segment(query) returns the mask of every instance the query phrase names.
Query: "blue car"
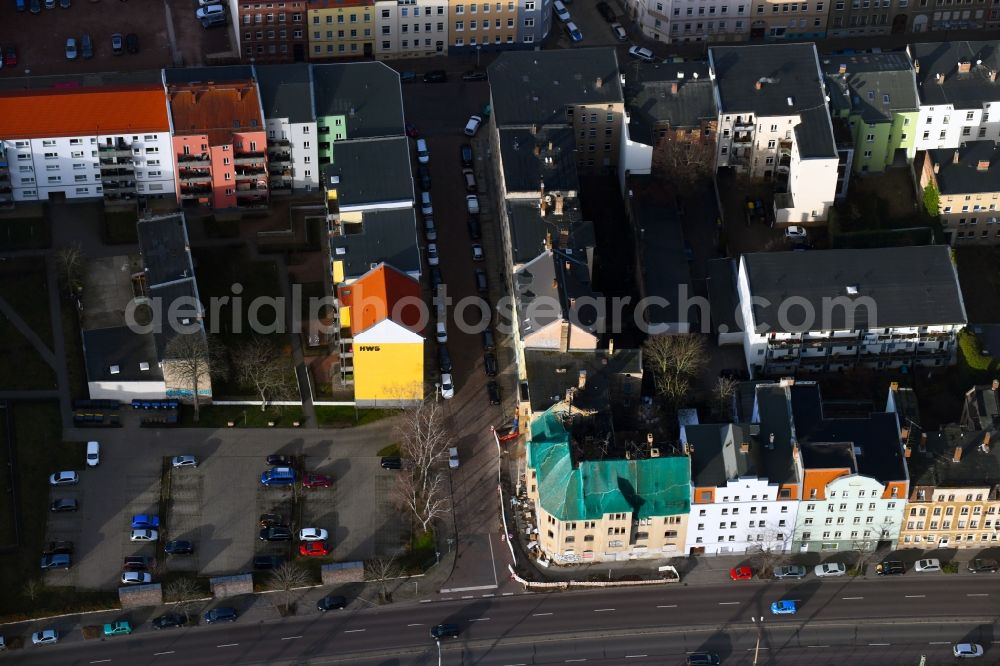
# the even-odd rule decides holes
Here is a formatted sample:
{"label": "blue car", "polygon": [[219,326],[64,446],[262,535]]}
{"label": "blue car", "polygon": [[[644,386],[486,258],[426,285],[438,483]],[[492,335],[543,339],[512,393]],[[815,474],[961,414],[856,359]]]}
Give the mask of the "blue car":
{"label": "blue car", "polygon": [[564,25],[564,28],[571,41],[575,43],[583,41],[583,36],[579,29],[577,28],[576,24],[572,22],[569,22]]}
{"label": "blue car", "polygon": [[796,614],[797,610],[796,602],[792,600],[782,600],[771,603],[771,613],[777,615]]}
{"label": "blue car", "polygon": [[160,521],[158,516],[152,515],[139,514],[132,517],[131,525],[132,529],[158,529],[160,525]]}

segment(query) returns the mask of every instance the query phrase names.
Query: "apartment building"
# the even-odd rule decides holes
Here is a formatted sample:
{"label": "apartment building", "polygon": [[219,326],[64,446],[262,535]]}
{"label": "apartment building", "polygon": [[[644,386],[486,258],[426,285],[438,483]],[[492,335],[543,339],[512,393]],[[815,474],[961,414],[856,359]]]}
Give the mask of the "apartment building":
{"label": "apartment building", "polygon": [[448,54],[473,53],[486,49],[507,48],[516,44],[541,43],[548,32],[552,19],[551,0],[509,0],[474,2],[463,0],[449,0]]}
{"label": "apartment building", "polygon": [[970,0],[962,5],[953,4],[946,0],[908,0],[900,0],[898,7],[906,13],[908,22],[904,24],[902,19],[897,15],[893,20],[893,33],[907,32],[920,33],[931,31],[966,30],[995,28],[1000,22],[1000,8],[988,0]]}
{"label": "apartment building", "polygon": [[830,96],[831,116],[846,122],[853,140],[854,149],[853,170],[857,173],[880,172],[893,164],[901,166],[912,162],[914,158],[919,114],[919,102],[913,69],[908,57],[903,53],[888,52],[876,54],[839,55],[827,60],[823,67]]}
{"label": "apartment building", "polygon": [[750,21],[750,39],[785,40],[799,40],[822,39],[827,36],[827,23],[830,12],[830,0],[818,0],[794,2],[783,0],[753,0]]}
{"label": "apartment building", "polygon": [[578,456],[573,437],[560,413],[550,409],[532,423],[526,449],[527,465],[525,485],[537,527],[537,546],[545,560],[560,563],[595,562],[670,557],[683,554],[690,508],[690,467],[688,457],[681,455],[661,455],[659,448],[651,447],[647,457],[636,459],[583,459]]}
{"label": "apartment building", "polygon": [[161,84],[7,90],[0,94],[0,205],[10,205],[16,202],[56,199],[100,199],[109,204],[134,203],[137,198],[173,196],[175,191],[174,174],[167,101]]}
{"label": "apartment building", "polygon": [[239,208],[246,209],[265,208],[269,200],[269,183],[267,161],[267,139],[260,97],[251,67],[229,67],[197,68],[163,70],[171,119],[173,158],[177,165],[176,189],[178,202],[185,206],[205,207],[217,210]]}
{"label": "apartment building", "polygon": [[307,56],[306,13],[313,0],[287,0],[280,2],[262,2],[258,0],[228,0],[227,4],[233,19],[233,33],[236,42],[235,47],[245,63],[274,63],[303,62]]}
{"label": "apartment building", "polygon": [[319,169],[317,127],[314,106],[315,95],[312,84],[312,70],[310,64],[297,64],[254,66],[254,75],[259,87],[267,137],[267,153],[270,190],[272,196],[315,190],[319,185]]}
{"label": "apartment building", "polygon": [[[845,37],[867,35],[880,35],[897,34],[909,31],[910,14],[917,5],[917,0],[829,0],[829,17],[827,23],[827,37]],[[927,0],[923,0],[925,7]]]}
{"label": "apartment building", "polygon": [[710,41],[714,43],[723,42],[746,41],[749,36],[752,2],[747,0],[700,0],[682,5],[665,0],[625,0],[626,11],[643,33],[649,38],[668,43],[680,43]]}
{"label": "apartment building", "polygon": [[376,28],[374,19],[375,7],[374,0],[307,0],[307,11],[308,58],[313,61],[321,61],[339,58],[371,58],[375,51]]}
{"label": "apartment building", "polygon": [[916,149],[958,148],[961,144],[976,141],[1000,141],[1000,85],[997,81],[997,73],[1000,68],[1000,41],[952,41],[943,42],[911,44],[907,48],[916,76],[920,98],[920,112],[916,132]]}
{"label": "apartment building", "polygon": [[448,0],[412,0],[408,2],[401,2],[397,0],[376,0],[374,5],[375,27],[375,57],[379,59],[389,59],[415,57],[426,57],[436,55],[447,55],[449,44],[449,28],[451,21]]}
{"label": "apartment building", "polygon": [[1000,144],[988,141],[977,141],[963,145],[959,148],[930,150],[923,154],[924,158],[918,169],[920,188],[931,186],[939,191],[939,218],[944,228],[946,239],[951,245],[994,244],[1000,242],[1000,214],[997,210],[1000,199]]}
{"label": "apartment building", "polygon": [[815,44],[768,44],[764,45],[713,47],[709,49],[709,63],[715,82],[715,104],[719,114],[717,168],[730,168],[747,178],[773,183],[775,221],[784,225],[825,221],[838,192],[838,170],[849,158],[839,153],[826,100],[826,92]]}
{"label": "apartment building", "polygon": [[932,246],[744,254],[740,259],[737,283],[743,326],[743,343],[747,368],[753,376],[769,376],[808,372],[832,372],[858,366],[882,369],[946,366],[954,362],[957,332],[968,322],[956,271],[947,246]]}

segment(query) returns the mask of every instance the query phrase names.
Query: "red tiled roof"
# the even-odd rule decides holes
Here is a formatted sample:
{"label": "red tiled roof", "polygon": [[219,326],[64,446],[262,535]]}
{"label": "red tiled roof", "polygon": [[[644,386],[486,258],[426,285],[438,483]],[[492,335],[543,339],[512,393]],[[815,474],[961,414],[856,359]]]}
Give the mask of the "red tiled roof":
{"label": "red tiled roof", "polygon": [[[342,305],[351,308],[351,331],[355,335],[388,318],[419,334],[420,314],[415,304],[421,302],[421,292],[419,283],[407,275],[383,263],[351,284],[339,289],[338,297]],[[408,298],[408,305],[399,309],[399,318],[393,318],[393,307],[404,298]]]}
{"label": "red tiled roof", "polygon": [[207,134],[211,145],[223,145],[232,143],[233,132],[265,131],[256,84],[252,80],[240,83],[173,85],[169,87],[170,105],[175,135]]}
{"label": "red tiled roof", "polygon": [[5,139],[114,134],[126,134],[132,132],[164,132],[169,130],[165,92],[160,86],[136,86],[125,88],[79,88],[0,92],[0,137]]}

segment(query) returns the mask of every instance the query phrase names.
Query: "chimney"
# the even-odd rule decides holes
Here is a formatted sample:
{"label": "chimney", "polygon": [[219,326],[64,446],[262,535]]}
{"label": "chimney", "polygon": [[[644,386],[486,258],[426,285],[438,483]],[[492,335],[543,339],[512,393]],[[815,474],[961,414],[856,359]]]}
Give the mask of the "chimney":
{"label": "chimney", "polygon": [[557,192],[554,196],[555,209],[554,212],[555,215],[562,215],[563,213],[564,205],[563,196]]}
{"label": "chimney", "polygon": [[583,391],[586,387],[587,379],[587,370],[580,370],[578,378],[578,389]]}
{"label": "chimney", "polygon": [[530,132],[533,136],[537,134],[538,130],[538,126],[536,124],[532,124],[530,130]]}
{"label": "chimney", "polygon": [[608,356],[612,356],[614,352],[614,341],[613,339],[609,339],[608,346]]}
{"label": "chimney", "polygon": [[910,432],[908,425],[907,427],[903,427],[900,431],[900,437],[901,441],[905,442],[908,440]]}
{"label": "chimney", "polygon": [[551,251],[552,247],[552,239],[551,232],[547,231],[546,234],[544,244],[546,251]]}
{"label": "chimney", "polygon": [[991,386],[994,391],[1000,389],[1000,379],[994,379]]}
{"label": "chimney", "polygon": [[774,449],[775,436],[773,432],[771,432],[770,434],[769,432],[768,444],[768,448],[772,450]]}
{"label": "chimney", "polygon": [[597,77],[596,81],[595,82],[595,87],[599,89],[602,88],[603,84],[603,80],[601,77]]}
{"label": "chimney", "polygon": [[943,84],[945,80],[945,78],[943,74],[939,72],[939,73],[935,74],[935,81],[939,84]]}
{"label": "chimney", "polygon": [[673,82],[672,84],[671,82],[671,93],[675,95],[677,94],[679,89],[679,85],[677,82]]}
{"label": "chimney", "polygon": [[760,78],[755,83],[755,89],[757,90],[761,90],[763,86],[763,82]]}
{"label": "chimney", "polygon": [[991,69],[988,73],[988,77],[991,83],[992,82],[996,82],[997,76],[997,70],[993,69]]}
{"label": "chimney", "polygon": [[957,69],[958,73],[969,73],[971,70],[971,61],[967,60],[962,60],[958,62]]}
{"label": "chimney", "polygon": [[570,261],[565,261],[564,264],[564,268],[567,272],[568,271],[571,269],[571,265]]}
{"label": "chimney", "polygon": [[985,453],[989,453],[990,449],[990,444],[991,436],[989,430],[984,434],[980,449]]}
{"label": "chimney", "polygon": [[[541,217],[545,217],[546,213],[547,213],[548,203],[545,195],[541,195],[539,203],[539,213]],[[549,240],[551,240],[550,235],[549,233]]]}
{"label": "chimney", "polygon": [[977,171],[987,171],[990,166],[990,160],[979,160],[977,164]]}
{"label": "chimney", "polygon": [[898,382],[894,381],[890,383],[890,387],[889,387],[891,392],[895,392],[898,391],[899,386]]}
{"label": "chimney", "polygon": [[920,442],[919,447],[920,452],[922,453],[926,451],[926,447],[927,437],[926,433],[921,433],[921,438]]}
{"label": "chimney", "polygon": [[647,444],[651,449],[654,443],[654,434],[650,432],[651,433],[647,433],[646,440],[647,438]]}
{"label": "chimney", "polygon": [[959,152],[957,148],[953,154],[952,164],[958,164],[960,160]]}
{"label": "chimney", "polygon": [[914,62],[914,68],[915,72],[919,74],[920,70],[920,66],[919,59],[914,59],[913,64]]}
{"label": "chimney", "polygon": [[843,63],[839,65],[838,70],[839,74],[843,75],[847,73],[847,64]]}
{"label": "chimney", "polygon": [[536,157],[540,155],[541,153],[541,146],[539,145],[535,145],[533,149],[533,153]]}
{"label": "chimney", "polygon": [[554,289],[558,289],[558,281],[557,279],[553,279],[552,282],[552,288]]}
{"label": "chimney", "polygon": [[933,170],[934,174],[939,174],[940,168],[940,164],[938,163],[934,163],[933,166]]}
{"label": "chimney", "polygon": [[547,149],[550,153],[553,149],[553,142],[551,141],[550,140],[547,144]]}
{"label": "chimney", "polygon": [[962,450],[961,446],[956,446],[953,455],[953,462],[957,463],[961,461],[962,455]]}
{"label": "chimney", "polygon": [[910,447],[905,447],[904,450],[904,457],[906,458],[910,458],[912,454],[912,448]]}
{"label": "chimney", "polygon": [[745,441],[740,443],[740,452],[744,454],[748,453],[750,449],[750,443]]}

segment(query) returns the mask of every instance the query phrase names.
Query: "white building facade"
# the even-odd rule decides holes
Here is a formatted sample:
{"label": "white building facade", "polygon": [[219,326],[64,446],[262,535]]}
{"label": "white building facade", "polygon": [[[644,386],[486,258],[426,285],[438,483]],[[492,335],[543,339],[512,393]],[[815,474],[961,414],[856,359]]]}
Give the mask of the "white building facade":
{"label": "white building facade", "polygon": [[376,0],[375,5],[375,58],[385,59],[447,55],[449,28],[447,0]]}
{"label": "white building facade", "polygon": [[692,503],[686,547],[687,554],[734,555],[756,552],[762,549],[772,552],[788,552],[791,548],[791,540],[796,524],[799,502],[792,499],[779,500],[779,485],[765,478],[746,477],[728,481],[725,485],[714,489],[713,502],[701,503],[696,489]]}
{"label": "white building facade", "polygon": [[268,165],[271,176],[272,192],[277,188],[279,183],[289,183],[294,191],[311,191],[319,187],[319,171],[317,125],[315,121],[294,123],[287,118],[265,118],[268,147]]}
{"label": "white building facade", "polygon": [[752,2],[746,0],[698,0],[683,3],[675,0],[626,0],[626,10],[647,37],[668,43],[709,41],[718,42],[745,41],[749,36],[750,20]]}
{"label": "white building facade", "polygon": [[995,142],[1000,140],[1000,102],[983,101],[981,105],[975,108],[957,108],[952,104],[920,105],[915,146],[916,150],[927,150],[939,148],[957,148],[964,143],[975,141],[984,141]]}
{"label": "white building facade", "polygon": [[890,542],[893,548],[898,540],[906,498],[886,496],[886,486],[875,479],[859,474],[840,476],[827,484],[824,492],[818,490],[803,499],[797,517],[792,548],[793,552],[835,552],[839,550],[873,550],[877,542]]}

